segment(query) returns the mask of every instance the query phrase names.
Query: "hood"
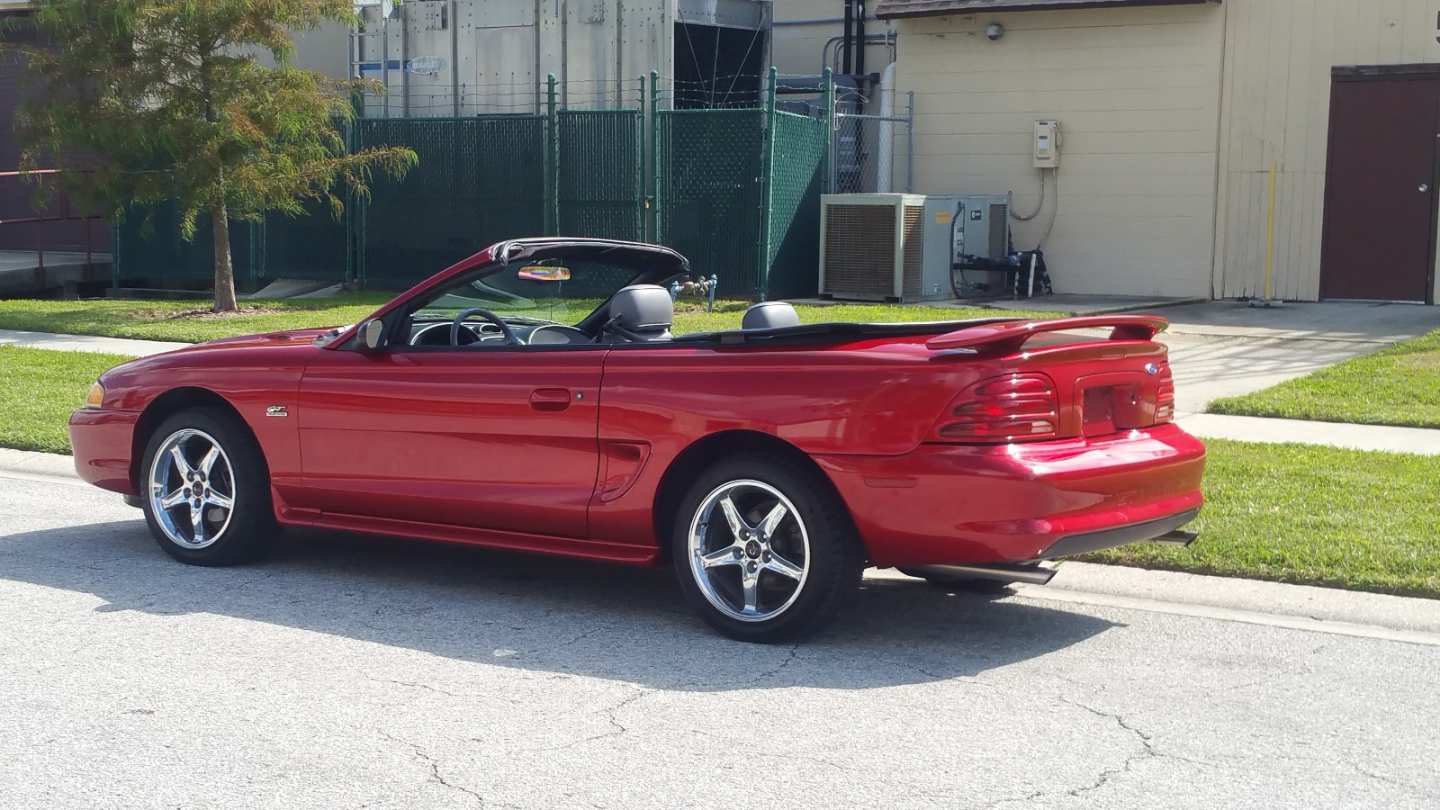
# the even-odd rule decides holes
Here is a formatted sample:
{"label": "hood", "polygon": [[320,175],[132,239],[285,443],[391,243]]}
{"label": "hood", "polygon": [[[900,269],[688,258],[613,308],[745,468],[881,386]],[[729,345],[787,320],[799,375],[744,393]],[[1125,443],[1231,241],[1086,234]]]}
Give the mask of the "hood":
{"label": "hood", "polygon": [[183,351],[196,349],[231,348],[255,348],[289,346],[314,342],[323,337],[330,337],[348,327],[323,327],[269,332],[257,334],[219,338],[203,342]]}

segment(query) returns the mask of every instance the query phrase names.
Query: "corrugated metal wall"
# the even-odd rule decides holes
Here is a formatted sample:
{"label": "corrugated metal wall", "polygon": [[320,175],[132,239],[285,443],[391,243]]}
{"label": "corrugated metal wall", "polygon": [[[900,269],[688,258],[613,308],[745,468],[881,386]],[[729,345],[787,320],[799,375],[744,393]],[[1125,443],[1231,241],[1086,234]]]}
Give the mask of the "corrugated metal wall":
{"label": "corrugated metal wall", "polygon": [[[399,6],[396,19],[382,22],[379,5],[363,8],[364,32],[359,38],[359,64],[362,77],[379,81],[388,74],[389,93],[367,96],[365,117],[438,117],[541,112],[546,74],[555,73],[562,91],[561,105],[573,109],[639,105],[638,79],[654,68],[669,77],[674,56],[671,0],[410,0]],[[458,103],[452,89],[459,85]]]}
{"label": "corrugated metal wall", "polygon": [[1226,46],[1220,138],[1220,165],[1215,290],[1220,297],[1252,296],[1263,292],[1268,170],[1272,162],[1279,165],[1274,296],[1286,299],[1313,300],[1319,297],[1321,232],[1323,222],[1332,67],[1344,65],[1384,65],[1440,61],[1436,4],[1427,0],[1225,0]]}

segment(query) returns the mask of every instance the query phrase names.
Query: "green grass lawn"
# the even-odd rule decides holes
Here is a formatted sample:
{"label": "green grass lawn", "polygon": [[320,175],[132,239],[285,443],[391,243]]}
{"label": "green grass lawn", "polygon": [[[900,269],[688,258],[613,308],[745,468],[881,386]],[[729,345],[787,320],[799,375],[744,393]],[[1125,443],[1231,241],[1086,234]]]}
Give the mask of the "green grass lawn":
{"label": "green grass lawn", "polygon": [[[336,326],[360,321],[393,296],[389,293],[363,292],[327,299],[243,301],[240,314],[222,316],[209,312],[204,302],[107,299],[72,301],[16,299],[0,301],[0,329],[11,329],[172,341],[193,342],[234,335],[296,328]],[[1057,317],[1057,313],[1028,312],[993,309],[849,304],[829,306],[797,305],[800,316],[807,323],[827,321],[921,321],[1000,317]],[[680,333],[737,328],[746,303],[735,301],[717,302],[716,312],[706,313],[703,305],[682,299],[677,308],[674,332]]]}
{"label": "green grass lawn", "polygon": [[315,326],[331,326],[353,323],[365,317],[390,298],[390,293],[348,293],[335,298],[274,301],[242,301],[242,313],[222,316],[209,312],[207,302],[199,300],[175,301],[112,299],[78,300],[42,300],[22,299],[0,300],[0,329],[10,329],[170,341],[195,342],[233,335]]}
{"label": "green grass lawn", "polygon": [[1277,445],[1210,440],[1205,486],[1207,503],[1195,526],[1201,539],[1187,549],[1146,545],[1127,546],[1088,556],[1089,561],[1394,593],[1440,597],[1440,509],[1435,508],[1440,487],[1440,458],[1301,445]]}
{"label": "green grass lawn", "polygon": [[1213,413],[1435,428],[1440,428],[1440,329],[1420,337],[1402,342],[1374,354],[1349,360],[1318,372],[1247,395],[1213,401],[1208,410]]}
{"label": "green grass lawn", "polygon": [[70,413],[82,405],[88,389],[103,371],[131,358],[117,355],[0,346],[0,415],[0,446],[65,454],[70,451],[67,423]]}

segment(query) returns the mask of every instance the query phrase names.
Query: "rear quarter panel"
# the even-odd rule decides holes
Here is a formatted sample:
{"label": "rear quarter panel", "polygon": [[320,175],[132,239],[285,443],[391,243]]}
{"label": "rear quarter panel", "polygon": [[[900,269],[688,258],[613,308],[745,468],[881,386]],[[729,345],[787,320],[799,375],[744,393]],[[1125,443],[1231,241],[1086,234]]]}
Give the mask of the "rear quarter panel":
{"label": "rear quarter panel", "polygon": [[[1165,360],[1165,346],[1146,340],[1089,340],[996,356],[931,351],[922,339],[876,339],[826,347],[618,347],[607,357],[599,416],[602,463],[601,497],[591,504],[591,538],[623,543],[658,543],[651,513],[664,472],[690,444],[723,431],[746,430],[774,436],[817,458],[860,457],[900,459],[920,447],[930,436],[940,416],[960,392],[981,379],[1015,371],[1046,373],[1054,380],[1058,396],[1060,430],[1063,435],[1078,435],[1081,426],[1077,381],[1089,374],[1125,370],[1141,374],[1146,363]],[[616,445],[643,448],[644,464],[622,496],[605,499],[607,453]],[[867,506],[848,502],[852,511]]]}
{"label": "rear quarter panel", "polygon": [[919,342],[874,341],[823,348],[682,347],[618,347],[607,357],[599,416],[602,462],[608,446],[644,447],[645,464],[624,494],[611,500],[598,499],[591,509],[590,528],[593,539],[627,543],[657,543],[650,512],[663,474],[679,454],[696,441],[723,431],[748,430],[775,436],[812,455],[858,454],[899,456],[916,448],[924,439],[939,413],[958,391],[987,372],[986,364],[939,361]]}

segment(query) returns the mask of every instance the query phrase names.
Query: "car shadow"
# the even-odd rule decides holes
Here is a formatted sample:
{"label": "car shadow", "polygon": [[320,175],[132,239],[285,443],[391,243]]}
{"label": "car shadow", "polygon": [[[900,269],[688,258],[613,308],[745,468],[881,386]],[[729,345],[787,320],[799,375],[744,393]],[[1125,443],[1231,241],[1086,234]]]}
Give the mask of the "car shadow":
{"label": "car shadow", "polygon": [[1052,653],[1091,638],[1115,624],[1097,617],[990,596],[948,592],[916,580],[868,579],[853,610],[829,630],[798,645],[756,645],[730,641],[711,632],[686,606],[668,568],[643,569],[429,544],[311,533],[288,533],[264,563],[228,569],[197,568],[173,562],[156,547],[143,522],[135,519],[0,536],[0,578],[93,595],[103,601],[96,612],[140,611],[157,615],[210,614],[283,626],[539,673],[558,673],[626,681],[654,688],[705,691],[801,686],[842,689],[871,688],[962,678]]}

